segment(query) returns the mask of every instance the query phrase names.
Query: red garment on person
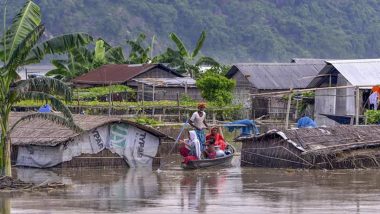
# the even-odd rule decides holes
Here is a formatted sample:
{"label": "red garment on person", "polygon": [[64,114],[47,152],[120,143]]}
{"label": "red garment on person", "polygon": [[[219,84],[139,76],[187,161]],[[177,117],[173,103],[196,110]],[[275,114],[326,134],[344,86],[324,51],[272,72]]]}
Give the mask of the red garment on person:
{"label": "red garment on person", "polygon": [[185,157],[189,156],[190,151],[187,147],[186,149],[186,146],[182,146],[179,150],[179,151],[181,155],[181,156]]}
{"label": "red garment on person", "polygon": [[225,150],[227,145],[226,144],[224,139],[221,134],[218,133],[214,135],[210,133],[206,137],[206,141],[212,138],[216,139],[215,140],[214,146],[220,146],[218,147],[222,150]]}
{"label": "red garment on person", "polygon": [[184,158],[184,163],[187,164],[188,164],[189,161],[197,160],[199,159],[195,156],[188,156]]}
{"label": "red garment on person", "polygon": [[207,153],[207,158],[211,159],[215,159],[216,157],[216,152],[214,151],[212,152]]}

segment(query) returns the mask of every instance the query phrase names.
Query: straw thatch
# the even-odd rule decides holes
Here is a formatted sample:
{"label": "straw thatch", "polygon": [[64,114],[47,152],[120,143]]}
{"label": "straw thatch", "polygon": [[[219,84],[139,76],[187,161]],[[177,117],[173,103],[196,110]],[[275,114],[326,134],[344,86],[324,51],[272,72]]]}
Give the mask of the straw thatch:
{"label": "straw thatch", "polygon": [[239,139],[243,142],[242,155],[242,165],[249,165],[271,167],[311,168],[325,168],[329,169],[340,168],[379,167],[380,159],[380,126],[338,126],[326,128],[309,128],[280,131],[273,130],[259,136],[248,138],[243,138]]}
{"label": "straw thatch", "polygon": [[[58,125],[50,121],[39,119],[35,119],[30,121],[25,121],[17,125],[15,129],[11,132],[11,139],[12,145],[34,145],[55,146],[59,144],[67,141],[83,133],[76,133],[68,128]],[[74,122],[86,132],[107,124],[116,123],[126,123],[135,126],[156,136],[160,138],[168,137],[161,132],[156,130],[153,128],[146,126],[130,121],[126,120],[119,116],[105,116],[83,115],[73,115]],[[9,125],[11,126],[22,117],[30,113],[13,112],[10,117]]]}

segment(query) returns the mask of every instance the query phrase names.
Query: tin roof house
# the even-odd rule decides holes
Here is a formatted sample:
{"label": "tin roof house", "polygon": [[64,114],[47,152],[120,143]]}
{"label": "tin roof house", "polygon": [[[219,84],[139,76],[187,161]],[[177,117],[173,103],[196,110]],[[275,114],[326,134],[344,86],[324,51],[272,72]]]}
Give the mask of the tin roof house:
{"label": "tin roof house", "polygon": [[176,93],[181,94],[185,93],[195,100],[200,100],[201,98],[199,90],[195,86],[195,80],[189,77],[185,77],[174,70],[162,64],[111,64],[107,65],[104,65],[74,79],[73,82],[76,86],[81,87],[107,86],[110,85],[121,84],[129,86],[137,91],[137,100],[176,100]]}
{"label": "tin roof house", "polygon": [[232,67],[226,75],[228,78],[236,80],[236,87],[234,93],[234,102],[242,104],[247,108],[252,107],[252,117],[258,117],[264,115],[284,115],[286,108],[286,103],[281,101],[281,96],[263,96],[251,98],[250,94],[256,94],[269,92],[282,91],[293,89],[302,89],[307,87],[313,79],[326,64],[321,60],[298,60],[291,63],[242,63],[233,65]]}
{"label": "tin roof house", "polygon": [[316,90],[315,95],[315,105],[314,114],[317,124],[322,125],[331,125],[353,123],[353,119],[357,109],[360,116],[368,106],[368,98],[371,92],[371,87],[380,84],[380,59],[359,59],[357,60],[336,60],[326,61],[326,65],[324,67],[312,81],[308,84],[308,88],[338,87],[332,89]]}

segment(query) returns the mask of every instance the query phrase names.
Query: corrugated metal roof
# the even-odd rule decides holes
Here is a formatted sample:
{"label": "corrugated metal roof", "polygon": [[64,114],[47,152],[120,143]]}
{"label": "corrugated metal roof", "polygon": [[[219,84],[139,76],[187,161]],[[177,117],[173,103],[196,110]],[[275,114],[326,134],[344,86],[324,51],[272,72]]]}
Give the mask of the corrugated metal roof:
{"label": "corrugated metal roof", "polygon": [[322,59],[310,58],[293,58],[292,60],[291,58],[291,63],[297,63],[312,64],[325,64],[326,59]]}
{"label": "corrugated metal roof", "polygon": [[323,61],[323,63],[249,63],[235,64],[231,69],[226,75],[230,79],[238,71],[242,72],[242,73],[255,88],[260,89],[278,89],[280,90],[285,89],[296,88],[298,89],[306,87],[325,65]]}
{"label": "corrugated metal roof", "polygon": [[111,64],[107,65],[104,65],[85,74],[81,76],[74,79],[72,83],[83,84],[98,85],[119,84],[124,83],[139,75],[156,67],[159,67],[180,77],[182,76],[169,68],[161,64],[141,64],[137,65],[119,64]]}
{"label": "corrugated metal roof", "polygon": [[178,77],[174,78],[135,78],[131,80],[148,85],[153,86],[158,86],[175,87],[177,86],[184,87],[186,83],[188,87],[196,87],[196,81],[190,77]]}
{"label": "corrugated metal roof", "polygon": [[358,60],[336,60],[326,61],[327,65],[322,69],[318,75],[319,77],[316,78],[307,86],[311,88],[315,87],[319,87],[323,82],[324,78],[326,78],[326,74],[330,74],[338,72],[347,79],[350,84],[354,86],[358,86],[379,85],[380,83],[380,59],[360,59]]}
{"label": "corrugated metal roof", "polygon": [[38,75],[44,75],[49,71],[54,69],[56,68],[52,65],[48,64],[36,64],[34,65],[28,65],[20,67],[19,68],[17,71],[17,72],[23,81],[24,80],[26,79],[26,74],[31,75],[31,74]]}

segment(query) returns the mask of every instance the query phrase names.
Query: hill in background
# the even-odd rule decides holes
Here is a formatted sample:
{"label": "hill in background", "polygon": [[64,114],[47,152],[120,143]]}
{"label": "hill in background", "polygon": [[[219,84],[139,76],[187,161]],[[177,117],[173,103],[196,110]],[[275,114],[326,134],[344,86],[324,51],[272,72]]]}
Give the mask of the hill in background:
{"label": "hill in background", "polygon": [[[205,29],[208,34],[203,50],[203,54],[211,56],[225,63],[263,61],[289,61],[292,57],[317,58],[374,58],[380,56],[380,1],[374,0],[325,0],[321,1],[297,0],[148,0],[36,0],[42,9],[43,21],[46,25],[48,34],[55,35],[78,31],[87,32],[97,37],[102,37],[114,45],[122,44],[126,48],[125,39],[131,39],[140,33],[144,33],[149,37],[156,35],[157,39],[156,51],[159,52],[169,45],[168,32],[175,32],[189,45],[194,45],[201,31]],[[12,17],[24,2],[20,0],[8,1],[8,18]]]}

